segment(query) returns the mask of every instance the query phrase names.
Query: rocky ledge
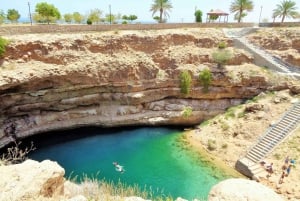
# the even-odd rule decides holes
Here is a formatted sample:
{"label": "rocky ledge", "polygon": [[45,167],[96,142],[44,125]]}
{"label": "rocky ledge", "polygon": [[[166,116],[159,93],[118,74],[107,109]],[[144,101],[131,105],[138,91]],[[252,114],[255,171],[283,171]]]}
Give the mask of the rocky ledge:
{"label": "rocky ledge", "polygon": [[[5,201],[9,200],[14,201],[24,200],[28,201],[33,200],[46,200],[50,201],[54,200],[75,201],[85,201],[93,199],[104,200],[113,200],[118,201],[122,200],[129,201],[151,201],[138,197],[123,197],[111,195],[109,190],[99,181],[87,180],[79,184],[74,183],[65,179],[64,176],[65,171],[60,165],[55,162],[47,160],[40,162],[31,160],[27,160],[20,164],[4,166],[0,166],[0,174],[1,178],[0,183],[1,192],[0,197],[0,201]],[[272,190],[269,188],[257,182],[243,179],[229,179],[219,183],[212,188],[209,194],[208,201],[220,201],[248,200],[263,201],[267,200],[278,201],[283,201],[283,199]],[[186,201],[184,198],[177,198],[176,201]]]}
{"label": "rocky ledge", "polygon": [[275,56],[292,65],[297,68],[300,68],[300,27],[288,27],[290,28],[284,27],[286,28],[264,28],[248,36],[248,39],[255,44],[265,49]]}
{"label": "rocky ledge", "polygon": [[[100,33],[55,34],[36,34],[3,36],[10,41],[0,67],[0,148],[17,139],[48,131],[94,125],[109,127],[129,125],[193,125],[225,111],[228,107],[239,104],[265,90],[279,90],[293,87],[290,82],[252,64],[253,57],[242,50],[231,47],[232,41],[224,36],[220,29],[177,29],[158,31],[116,31]],[[212,54],[220,41],[226,41],[233,56],[224,68],[217,68],[212,58]],[[191,92],[187,95],[181,93],[179,75],[184,70],[188,70],[192,78]],[[207,93],[203,91],[203,87],[198,80],[199,73],[206,68],[211,70],[213,77]],[[184,117],[183,112],[186,107],[192,108],[192,114],[188,117]]]}

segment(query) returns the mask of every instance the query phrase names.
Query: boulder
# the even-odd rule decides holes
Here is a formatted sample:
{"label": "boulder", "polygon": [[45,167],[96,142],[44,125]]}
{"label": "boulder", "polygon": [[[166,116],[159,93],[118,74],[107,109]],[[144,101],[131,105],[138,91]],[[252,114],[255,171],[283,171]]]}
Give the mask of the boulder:
{"label": "boulder", "polygon": [[27,160],[20,164],[11,165],[5,166],[0,166],[0,187],[1,191],[0,196],[0,201],[6,200],[15,201],[31,199],[37,199],[41,197],[46,197],[51,198],[51,197],[63,195],[64,187],[64,176],[65,172],[64,169],[55,162],[48,160],[41,162],[31,160]]}
{"label": "boulder", "polygon": [[247,200],[256,201],[264,201],[268,200],[277,201],[283,201],[284,199],[282,198],[271,189],[267,187],[262,184],[252,180],[240,179],[229,179],[221,182],[214,186],[211,190],[209,194],[208,199],[210,201],[249,201]]}

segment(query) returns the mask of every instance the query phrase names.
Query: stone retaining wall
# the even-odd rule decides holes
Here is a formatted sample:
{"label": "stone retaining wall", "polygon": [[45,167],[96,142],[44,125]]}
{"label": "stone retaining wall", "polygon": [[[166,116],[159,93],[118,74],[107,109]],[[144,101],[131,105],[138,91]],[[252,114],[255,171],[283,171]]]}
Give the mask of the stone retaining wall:
{"label": "stone retaining wall", "polygon": [[285,22],[283,23],[277,22],[273,23],[259,23],[259,27],[293,27],[300,26],[300,22]]}
{"label": "stone retaining wall", "polygon": [[187,28],[225,28],[225,27],[229,28],[250,27],[254,26],[254,23],[166,23],[162,24],[118,24],[108,25],[104,24],[98,25],[59,25],[55,24],[49,25],[32,25],[34,26],[26,25],[22,25],[10,26],[0,25],[0,35],[22,34],[39,33],[62,33],[79,32],[98,31],[121,30],[140,30],[163,29]]}

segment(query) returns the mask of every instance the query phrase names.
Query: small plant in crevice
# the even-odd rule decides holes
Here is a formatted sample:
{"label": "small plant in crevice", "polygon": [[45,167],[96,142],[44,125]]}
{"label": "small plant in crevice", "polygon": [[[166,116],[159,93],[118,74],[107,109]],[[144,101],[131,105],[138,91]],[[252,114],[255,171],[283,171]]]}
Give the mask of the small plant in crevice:
{"label": "small plant in crevice", "polygon": [[209,139],[208,142],[207,146],[208,150],[212,151],[217,149],[216,142],[217,141],[213,140]]}
{"label": "small plant in crevice", "polygon": [[225,131],[229,130],[230,127],[226,122],[222,122],[221,127],[223,131]]}
{"label": "small plant in crevice", "polygon": [[4,39],[5,38],[0,37],[0,57],[2,57],[6,51],[6,47],[8,44],[9,43],[8,40]]}
{"label": "small plant in crevice", "polygon": [[203,121],[200,125],[200,127],[204,127],[209,125],[210,123],[210,121],[208,120]]}
{"label": "small plant in crevice", "polygon": [[240,112],[236,115],[238,116],[236,117],[241,118],[245,117],[245,111],[244,110]]}
{"label": "small plant in crevice", "polygon": [[229,50],[223,49],[219,49],[219,50],[212,53],[212,55],[213,61],[217,63],[219,68],[223,67],[233,56],[231,52]]}
{"label": "small plant in crevice", "polygon": [[234,118],[236,117],[235,113],[235,109],[237,108],[234,107],[230,107],[232,108],[228,108],[225,114],[225,119]]}
{"label": "small plant in crevice", "polygon": [[212,81],[212,74],[210,70],[208,69],[204,69],[204,70],[200,72],[199,76],[199,80],[200,82],[203,86],[203,92],[207,93],[208,91],[208,89]]}
{"label": "small plant in crevice", "polygon": [[186,94],[184,95],[188,95],[190,93],[192,82],[192,78],[190,74],[187,70],[183,71],[182,71],[180,75],[180,83],[181,93]]}
{"label": "small plant in crevice", "polygon": [[227,149],[228,148],[228,144],[227,143],[223,143],[225,144],[222,144],[221,148],[222,146],[222,149]]}
{"label": "small plant in crevice", "polygon": [[218,48],[221,49],[225,49],[227,47],[227,43],[224,41],[222,41],[218,43]]}
{"label": "small plant in crevice", "polygon": [[193,111],[191,107],[184,107],[182,114],[183,117],[186,118],[190,117],[191,116]]}
{"label": "small plant in crevice", "polygon": [[13,164],[17,164],[22,162],[26,160],[28,158],[28,154],[36,149],[31,141],[31,147],[27,147],[23,149],[20,147],[21,143],[22,142],[17,142],[15,141],[13,146],[9,148],[7,148],[7,152],[2,154],[0,157],[0,161],[5,165]]}

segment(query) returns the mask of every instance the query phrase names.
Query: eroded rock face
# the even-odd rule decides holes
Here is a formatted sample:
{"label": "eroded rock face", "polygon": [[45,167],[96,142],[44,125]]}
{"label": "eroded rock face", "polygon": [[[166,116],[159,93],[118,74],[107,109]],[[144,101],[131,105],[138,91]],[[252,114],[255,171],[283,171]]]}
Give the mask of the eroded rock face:
{"label": "eroded rock face", "polygon": [[[254,96],[274,85],[269,82],[266,76],[255,70],[257,66],[248,63],[252,61],[251,55],[242,51],[231,48],[234,58],[228,63],[234,68],[251,73],[238,73],[234,75],[225,68],[220,69],[213,63],[211,55],[219,41],[227,41],[230,47],[231,41],[225,38],[221,30],[215,29],[190,29],[192,30],[132,31],[78,34],[59,34],[55,35],[41,34],[6,36],[11,41],[1,66],[0,83],[0,148],[6,145],[11,141],[47,131],[85,126],[96,125],[108,127],[130,125],[193,125],[225,111],[228,107],[239,104],[245,100]],[[186,95],[181,93],[179,75],[184,70],[188,70],[192,77],[192,87],[190,93]],[[199,72],[208,67],[214,76],[209,88],[208,94],[203,91],[203,87],[199,81]],[[191,107],[193,112],[190,117],[184,118],[182,114],[185,107]],[[277,83],[278,88],[282,89],[290,86]]]}
{"label": "eroded rock face", "polygon": [[280,57],[281,58],[285,61],[295,66],[296,67],[300,68],[300,29],[296,27],[292,27],[294,28],[268,28],[259,30],[257,33],[252,34],[247,38],[258,46],[260,46],[264,48],[276,56]]}
{"label": "eroded rock face", "polygon": [[55,162],[50,161],[46,160],[40,163],[36,161],[30,160],[26,160],[24,163],[20,164],[5,166],[0,166],[0,176],[1,178],[0,183],[1,191],[0,196],[0,200],[7,200],[16,201],[30,199],[34,200],[34,199],[38,200],[40,197],[44,197],[48,198],[55,197],[63,195],[64,185],[64,173],[65,173],[64,169]]}
{"label": "eroded rock face", "polygon": [[277,194],[271,189],[267,187],[264,185],[252,180],[238,179],[229,179],[223,181],[219,183],[213,187],[212,188],[209,194],[208,200],[211,201],[240,201],[244,200],[259,201],[264,201],[268,200],[277,201],[284,201],[284,199]]}

